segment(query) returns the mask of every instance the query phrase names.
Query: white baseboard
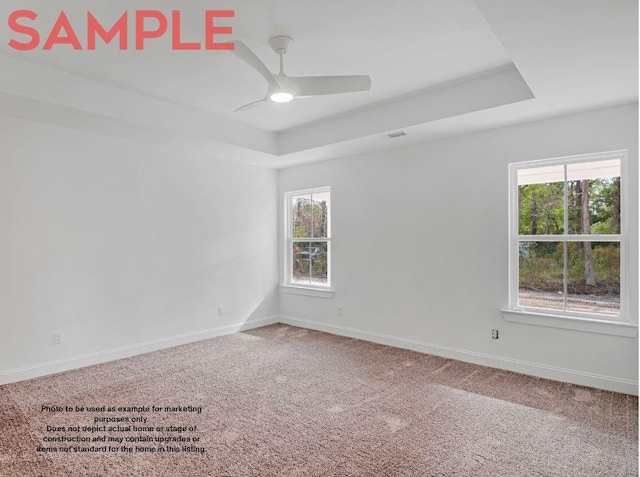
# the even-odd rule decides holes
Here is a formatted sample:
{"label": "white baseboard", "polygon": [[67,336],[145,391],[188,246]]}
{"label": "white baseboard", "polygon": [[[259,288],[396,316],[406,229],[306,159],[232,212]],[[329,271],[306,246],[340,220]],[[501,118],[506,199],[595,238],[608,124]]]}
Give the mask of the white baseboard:
{"label": "white baseboard", "polygon": [[523,361],[433,344],[411,339],[309,320],[285,316],[272,316],[223,326],[102,351],[0,372],[0,385],[24,380],[124,358],[251,329],[278,323],[316,330],[410,350],[540,377],[565,382],[634,395],[638,395],[638,382],[634,381]]}
{"label": "white baseboard", "polygon": [[278,321],[283,324],[316,330],[391,346],[444,357],[495,368],[503,369],[533,376],[612,391],[638,396],[638,382],[612,377],[507,358],[428,343],[416,340],[309,320],[285,316],[280,316]]}
{"label": "white baseboard", "polygon": [[198,331],[169,337],[145,342],[63,359],[4,371],[0,371],[0,385],[33,378],[124,358],[198,341],[277,323],[279,320],[277,316],[272,316]]}

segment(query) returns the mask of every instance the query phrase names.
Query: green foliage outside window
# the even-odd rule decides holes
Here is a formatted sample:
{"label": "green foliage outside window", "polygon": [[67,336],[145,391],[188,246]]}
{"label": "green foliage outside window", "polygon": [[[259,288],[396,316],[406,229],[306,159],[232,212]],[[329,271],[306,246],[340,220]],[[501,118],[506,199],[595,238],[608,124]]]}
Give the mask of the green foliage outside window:
{"label": "green foliage outside window", "polygon": [[[571,294],[587,294],[601,296],[619,296],[620,284],[620,243],[580,241],[580,234],[620,234],[620,177],[572,181],[567,181],[567,233],[576,235],[576,240],[567,243],[567,291]],[[518,226],[520,235],[555,235],[564,233],[564,184],[560,182],[521,185],[518,189],[519,221]],[[533,241],[520,243],[519,289],[559,293],[563,291],[564,261],[564,245],[560,242]]]}

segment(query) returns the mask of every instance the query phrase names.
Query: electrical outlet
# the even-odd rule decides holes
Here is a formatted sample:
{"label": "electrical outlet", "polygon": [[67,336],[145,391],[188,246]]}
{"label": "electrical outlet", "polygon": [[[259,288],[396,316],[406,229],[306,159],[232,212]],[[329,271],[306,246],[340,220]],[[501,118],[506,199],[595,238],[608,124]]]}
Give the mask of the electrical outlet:
{"label": "electrical outlet", "polygon": [[493,329],[492,332],[492,339],[498,339],[499,337],[499,331],[497,329]]}
{"label": "electrical outlet", "polygon": [[55,332],[54,333],[54,344],[63,344],[64,340],[63,333],[63,331],[57,331]]}
{"label": "electrical outlet", "polygon": [[338,313],[336,313],[340,316],[343,316],[344,315],[344,311],[343,306],[339,306],[338,309]]}
{"label": "electrical outlet", "polygon": [[224,307],[220,306],[218,308],[218,316],[223,316],[224,314]]}

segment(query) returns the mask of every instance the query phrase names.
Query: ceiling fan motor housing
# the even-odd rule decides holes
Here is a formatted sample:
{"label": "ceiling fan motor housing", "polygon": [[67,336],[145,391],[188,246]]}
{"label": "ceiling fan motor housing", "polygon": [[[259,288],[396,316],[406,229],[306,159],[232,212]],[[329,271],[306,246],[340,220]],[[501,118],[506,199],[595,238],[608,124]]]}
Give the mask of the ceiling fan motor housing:
{"label": "ceiling fan motor housing", "polygon": [[291,37],[282,35],[272,37],[269,41],[269,43],[275,53],[280,54],[285,54],[290,48],[294,40]]}

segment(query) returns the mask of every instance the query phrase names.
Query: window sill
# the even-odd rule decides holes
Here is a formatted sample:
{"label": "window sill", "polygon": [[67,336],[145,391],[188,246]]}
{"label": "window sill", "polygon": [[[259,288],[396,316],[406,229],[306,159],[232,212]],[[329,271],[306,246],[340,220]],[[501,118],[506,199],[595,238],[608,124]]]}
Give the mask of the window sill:
{"label": "window sill", "polygon": [[569,317],[551,314],[520,310],[501,310],[503,316],[506,321],[511,322],[565,329],[627,337],[636,337],[638,334],[638,326],[633,324],[603,320]]}
{"label": "window sill", "polygon": [[323,298],[331,299],[334,295],[334,290],[329,288],[316,288],[300,286],[288,285],[281,285],[280,287],[283,293],[293,294]]}

